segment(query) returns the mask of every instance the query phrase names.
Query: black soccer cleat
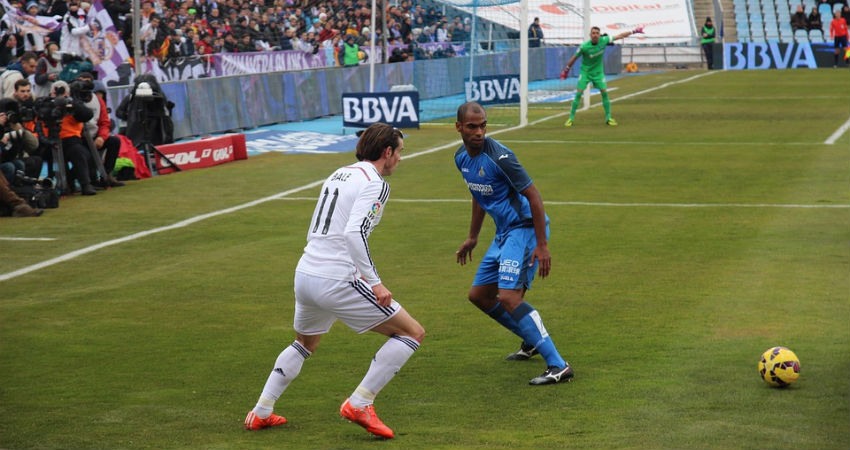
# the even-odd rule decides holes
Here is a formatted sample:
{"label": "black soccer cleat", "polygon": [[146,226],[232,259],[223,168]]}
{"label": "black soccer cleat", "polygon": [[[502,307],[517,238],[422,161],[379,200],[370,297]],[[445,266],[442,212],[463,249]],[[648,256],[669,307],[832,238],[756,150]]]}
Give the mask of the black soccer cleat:
{"label": "black soccer cleat", "polygon": [[525,344],[525,342],[522,342],[519,350],[515,352],[508,355],[505,359],[511,361],[522,361],[527,360],[534,356],[538,354],[538,352],[535,347]]}
{"label": "black soccer cleat", "polygon": [[574,373],[571,367],[569,365],[563,368],[550,366],[543,374],[530,380],[529,385],[542,385],[571,382],[574,377]]}

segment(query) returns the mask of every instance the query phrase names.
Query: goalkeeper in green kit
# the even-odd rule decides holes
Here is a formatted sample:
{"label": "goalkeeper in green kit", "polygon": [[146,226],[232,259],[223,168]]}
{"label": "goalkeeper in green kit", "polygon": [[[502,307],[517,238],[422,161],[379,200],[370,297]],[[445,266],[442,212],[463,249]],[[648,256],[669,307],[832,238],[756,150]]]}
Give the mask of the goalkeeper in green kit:
{"label": "goalkeeper in green kit", "polygon": [[573,124],[576,112],[584,91],[590,82],[600,91],[605,114],[606,124],[616,127],[617,123],[611,116],[609,97],[607,91],[607,86],[604,74],[603,59],[606,46],[613,41],[625,38],[634,34],[643,33],[643,27],[638,27],[631,31],[626,31],[617,35],[612,38],[606,34],[601,34],[600,27],[592,27],[590,33],[590,40],[581,44],[577,52],[570,59],[560,75],[560,79],[566,79],[573,65],[580,56],[582,61],[576,94],[572,102],[570,114],[564,125],[570,128]]}

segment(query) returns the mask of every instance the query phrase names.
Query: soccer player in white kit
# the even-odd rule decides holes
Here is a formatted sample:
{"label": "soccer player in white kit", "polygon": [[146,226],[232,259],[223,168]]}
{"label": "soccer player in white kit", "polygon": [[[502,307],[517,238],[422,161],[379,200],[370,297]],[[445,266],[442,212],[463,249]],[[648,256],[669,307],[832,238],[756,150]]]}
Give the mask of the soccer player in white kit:
{"label": "soccer player in white kit", "polygon": [[357,163],[339,168],[328,177],[322,187],[307,233],[307,245],[297,266],[294,283],[296,305],[294,319],[295,341],[281,352],[277,359],[254,409],[249,412],[244,422],[246,430],[254,430],[286,424],[287,419],[273,413],[274,404],[299,373],[305,360],[316,350],[322,335],[328,332],[335,321],[340,320],[358,333],[372,331],[386,335],[388,339],[374,356],[369,369],[360,384],[341,406],[340,415],[379,437],[390,439],[395,435],[376,415],[373,405],[375,397],[400,369],[419,346],[425,334],[423,327],[393,299],[391,292],[383,283],[372,260],[368,242],[369,236],[380,220],[391,190],[384,177],[391,175],[400,161],[404,144],[402,132],[384,123],[374,123],[362,132],[356,148]]}

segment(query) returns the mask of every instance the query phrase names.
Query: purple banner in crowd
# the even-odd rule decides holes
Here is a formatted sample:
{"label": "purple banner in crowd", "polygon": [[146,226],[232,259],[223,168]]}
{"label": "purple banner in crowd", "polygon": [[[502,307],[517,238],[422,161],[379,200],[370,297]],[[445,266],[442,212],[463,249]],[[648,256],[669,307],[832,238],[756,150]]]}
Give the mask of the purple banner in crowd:
{"label": "purple banner in crowd", "polygon": [[273,51],[271,52],[239,53],[222,53],[213,55],[215,63],[213,65],[217,76],[239,75],[312,69],[325,67],[325,53],[316,54],[300,51]]}
{"label": "purple banner in crowd", "polygon": [[326,67],[326,58],[323,52],[316,54],[299,51],[275,51],[269,52],[234,53],[222,53],[205,56],[199,56],[172,58],[162,63],[154,59],[148,59],[143,62],[144,73],[152,73],[160,81],[177,81],[220,76],[243,75],[262,73],[296,71]]}

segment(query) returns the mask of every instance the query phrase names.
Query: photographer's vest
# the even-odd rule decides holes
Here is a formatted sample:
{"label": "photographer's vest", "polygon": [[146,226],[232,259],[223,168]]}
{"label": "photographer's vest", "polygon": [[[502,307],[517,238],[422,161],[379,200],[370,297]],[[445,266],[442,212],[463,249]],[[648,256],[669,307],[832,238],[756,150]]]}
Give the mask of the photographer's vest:
{"label": "photographer's vest", "polygon": [[63,139],[71,137],[82,137],[82,132],[84,124],[78,121],[70,115],[65,115],[67,116],[63,117],[60,125],[59,138]]}

